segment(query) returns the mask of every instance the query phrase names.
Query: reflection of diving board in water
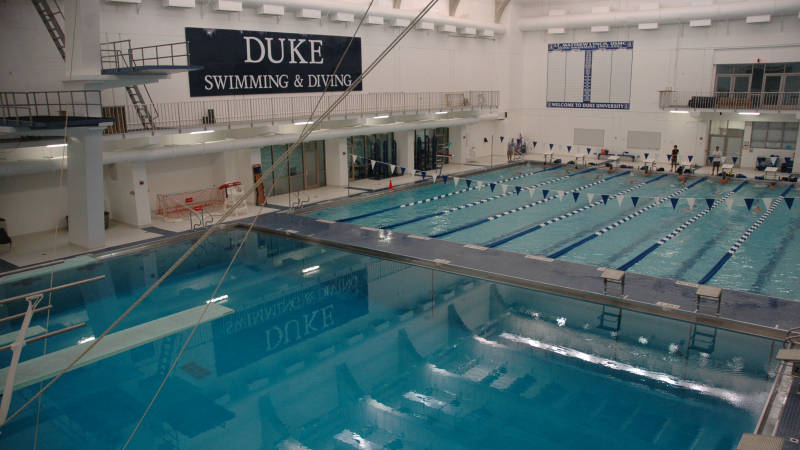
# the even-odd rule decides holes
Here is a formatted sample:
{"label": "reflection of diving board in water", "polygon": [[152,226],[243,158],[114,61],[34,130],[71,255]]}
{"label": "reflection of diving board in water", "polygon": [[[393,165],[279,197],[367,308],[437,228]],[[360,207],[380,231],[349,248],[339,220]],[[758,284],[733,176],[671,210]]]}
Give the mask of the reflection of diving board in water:
{"label": "reflection of diving board in water", "polygon": [[[192,327],[196,324],[206,305],[202,305],[113,333],[106,336],[88,353],[74,365],[73,369],[79,368]],[[19,389],[56,376],[76,358],[92,342],[87,342],[19,363],[13,389]],[[234,312],[234,310],[218,304],[208,304],[208,310],[200,323],[205,323],[225,316]],[[4,368],[0,370],[0,379],[5,379],[8,369]]]}

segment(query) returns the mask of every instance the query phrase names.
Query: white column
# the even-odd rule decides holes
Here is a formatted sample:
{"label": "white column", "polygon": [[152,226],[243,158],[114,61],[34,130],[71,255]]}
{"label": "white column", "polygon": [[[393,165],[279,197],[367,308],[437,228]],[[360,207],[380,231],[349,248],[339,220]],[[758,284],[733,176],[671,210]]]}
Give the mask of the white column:
{"label": "white column", "polygon": [[406,168],[406,173],[410,173],[415,170],[414,163],[414,139],[415,133],[412,129],[411,131],[399,131],[394,133],[394,138],[397,142],[397,165]]}
{"label": "white column", "polygon": [[449,159],[451,163],[462,164],[466,163],[466,157],[467,151],[466,147],[467,143],[467,138],[465,131],[466,126],[449,127],[449,135],[451,144],[450,153],[455,156]]}
{"label": "white column", "polygon": [[88,76],[97,76],[101,74],[100,53],[100,10],[101,6],[99,0],[66,0],[64,4],[65,22],[65,54],[67,79],[78,78],[84,78]]}
{"label": "white column", "polygon": [[104,181],[110,203],[109,208],[113,220],[139,227],[150,225],[151,219],[147,179],[146,166],[144,162],[134,162],[130,163],[117,163],[106,167],[107,176]]}
{"label": "white column", "polygon": [[77,129],[69,140],[67,164],[68,168],[68,193],[69,239],[70,243],[89,249],[103,248],[105,242],[104,219],[104,193],[102,151],[102,128]]}
{"label": "white column", "polygon": [[325,150],[325,164],[326,184],[329,186],[347,186],[349,177],[348,170],[349,164],[347,150],[347,138],[337,138],[324,140]]}

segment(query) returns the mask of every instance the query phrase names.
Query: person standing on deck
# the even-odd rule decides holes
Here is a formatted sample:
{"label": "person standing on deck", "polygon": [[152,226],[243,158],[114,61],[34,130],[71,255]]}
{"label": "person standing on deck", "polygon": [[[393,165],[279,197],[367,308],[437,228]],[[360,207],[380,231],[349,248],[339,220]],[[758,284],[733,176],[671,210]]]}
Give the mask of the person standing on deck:
{"label": "person standing on deck", "polygon": [[712,170],[711,175],[719,174],[721,163],[721,159],[722,155],[718,145],[717,145],[711,156],[712,158]]}
{"label": "person standing on deck", "polygon": [[671,157],[671,170],[675,172],[678,166],[678,158],[679,150],[677,145],[674,145],[672,150]]}

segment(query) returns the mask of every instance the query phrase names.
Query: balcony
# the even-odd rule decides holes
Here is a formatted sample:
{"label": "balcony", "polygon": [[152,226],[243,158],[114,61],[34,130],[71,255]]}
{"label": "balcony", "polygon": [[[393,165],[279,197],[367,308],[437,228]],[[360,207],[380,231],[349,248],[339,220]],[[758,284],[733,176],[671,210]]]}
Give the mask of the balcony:
{"label": "balcony", "polygon": [[[235,126],[251,126],[257,123],[306,121],[315,109],[320,96],[267,96],[263,97],[224,99],[169,103],[156,103],[150,106],[154,112],[153,128],[144,128],[137,115],[136,106],[130,104],[117,108],[108,108],[109,112],[115,119],[115,125],[107,130],[106,134],[112,134],[159,130],[176,130],[180,132],[185,129],[204,127]],[[460,91],[461,92],[352,93],[332,111],[330,118],[346,118],[365,117],[387,114],[408,114],[431,113],[442,111],[489,111],[498,109],[499,91]],[[316,110],[315,119],[339,97],[338,93],[324,95]]]}
{"label": "balcony", "polygon": [[740,93],[724,92],[708,93],[681,91],[659,91],[660,98],[659,103],[660,108],[665,110],[684,109],[723,111],[748,111],[789,112],[800,111],[800,92],[744,92]]}

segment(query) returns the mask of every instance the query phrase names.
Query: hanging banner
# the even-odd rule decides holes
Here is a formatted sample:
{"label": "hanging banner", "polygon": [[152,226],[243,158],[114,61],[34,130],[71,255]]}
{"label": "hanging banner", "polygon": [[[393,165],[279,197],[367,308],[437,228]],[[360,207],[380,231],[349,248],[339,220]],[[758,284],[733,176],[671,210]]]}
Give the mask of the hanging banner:
{"label": "hanging banner", "polygon": [[[185,31],[190,65],[202,66],[203,69],[189,72],[190,97],[209,96],[296,93],[303,92],[322,92],[328,85],[328,91],[344,91],[362,74],[361,39],[355,38],[337,73],[333,72],[351,37],[238,30],[193,28],[187,27]],[[360,84],[354,90],[361,90]]]}

